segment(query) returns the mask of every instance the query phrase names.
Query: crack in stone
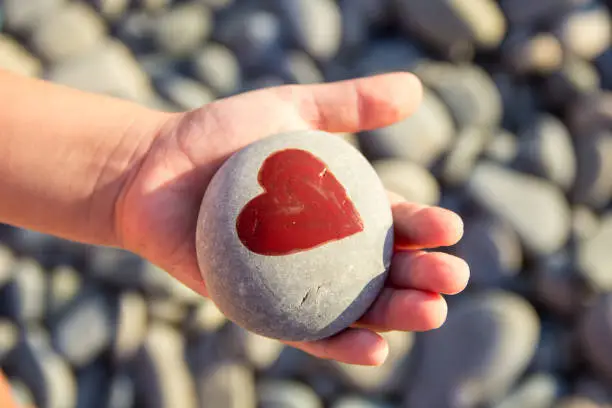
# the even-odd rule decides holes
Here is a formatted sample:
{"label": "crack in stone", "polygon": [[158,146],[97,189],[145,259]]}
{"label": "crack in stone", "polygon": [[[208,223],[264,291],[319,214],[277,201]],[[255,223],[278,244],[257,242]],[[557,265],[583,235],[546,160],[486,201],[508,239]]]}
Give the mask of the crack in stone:
{"label": "crack in stone", "polygon": [[301,307],[308,301],[312,298],[314,298],[316,302],[317,296],[318,294],[323,285],[317,285],[315,289],[315,287],[310,288],[305,294],[302,299],[299,306]]}

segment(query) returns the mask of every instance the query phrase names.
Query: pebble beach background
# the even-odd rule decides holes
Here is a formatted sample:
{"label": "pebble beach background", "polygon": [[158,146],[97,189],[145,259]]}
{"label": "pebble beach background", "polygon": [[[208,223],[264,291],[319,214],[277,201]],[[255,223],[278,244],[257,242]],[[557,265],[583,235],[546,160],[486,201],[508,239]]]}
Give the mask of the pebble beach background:
{"label": "pebble beach background", "polygon": [[426,85],[423,104],[415,115],[402,123],[363,135],[346,135],[371,160],[386,186],[417,202],[440,205],[458,211],[466,221],[465,238],[450,251],[468,260],[473,274],[466,293],[447,298],[450,305],[448,321],[441,329],[426,333],[388,333],[392,353],[384,366],[376,368],[350,366],[316,359],[247,332],[226,321],[210,301],[202,299],[144,260],[118,250],[80,245],[30,231],[0,225],[0,364],[20,401],[43,408],[326,408],[612,408],[612,23],[612,1],[571,0],[0,0],[0,67],[98,93],[106,93],[165,110],[188,110],[235,93],[274,85],[330,81],[397,70],[414,71]]}

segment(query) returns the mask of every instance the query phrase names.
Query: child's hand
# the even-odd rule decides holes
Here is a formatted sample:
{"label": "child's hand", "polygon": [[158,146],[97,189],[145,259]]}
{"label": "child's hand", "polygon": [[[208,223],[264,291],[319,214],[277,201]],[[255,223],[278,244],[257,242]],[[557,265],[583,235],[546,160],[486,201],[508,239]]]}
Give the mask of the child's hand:
{"label": "child's hand", "polygon": [[[217,169],[233,152],[258,139],[284,131],[315,129],[331,132],[355,132],[389,125],[404,118],[416,109],[420,102],[421,90],[418,80],[410,74],[391,74],[364,79],[312,86],[288,86],[261,90],[218,101],[193,112],[172,116],[157,136],[143,160],[134,168],[117,201],[115,210],[117,239],[122,247],[137,253],[164,269],[196,291],[205,295],[206,289],[197,266],[195,248],[195,227],[201,201],[207,186]],[[455,244],[462,235],[462,221],[457,215],[441,208],[431,208],[405,202],[391,194],[397,235],[402,246],[395,255],[387,287],[372,307],[356,326],[332,338],[312,343],[287,343],[316,356],[356,364],[381,364],[388,353],[386,343],[376,332],[395,330],[410,331],[430,330],[439,327],[446,318],[447,306],[440,294],[454,294],[464,289],[470,272],[465,262],[450,255],[420,250]]]}

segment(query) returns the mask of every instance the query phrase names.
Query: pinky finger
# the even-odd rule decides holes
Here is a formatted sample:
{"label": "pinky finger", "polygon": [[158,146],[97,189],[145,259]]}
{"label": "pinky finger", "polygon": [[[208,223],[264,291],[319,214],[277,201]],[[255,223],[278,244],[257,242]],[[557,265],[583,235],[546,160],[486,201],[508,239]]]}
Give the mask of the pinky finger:
{"label": "pinky finger", "polygon": [[377,366],[383,364],[388,354],[388,345],[385,339],[378,334],[366,329],[360,329],[350,328],[332,337],[314,342],[284,342],[289,346],[299,349],[307,353],[319,358],[336,361],[349,364],[369,366]]}

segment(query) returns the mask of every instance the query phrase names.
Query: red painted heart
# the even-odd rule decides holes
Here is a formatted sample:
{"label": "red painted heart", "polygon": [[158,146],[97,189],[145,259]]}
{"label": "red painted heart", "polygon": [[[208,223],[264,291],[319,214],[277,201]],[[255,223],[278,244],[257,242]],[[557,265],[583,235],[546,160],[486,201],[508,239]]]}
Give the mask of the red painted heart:
{"label": "red painted heart", "polygon": [[237,218],[236,226],[239,239],[251,251],[258,254],[272,256],[287,255],[312,249],[331,242],[341,240],[364,230],[364,225],[359,213],[348,196],[345,189],[322,161],[307,151],[296,149],[288,149],[273,153],[264,162],[258,174],[258,181],[265,192],[248,202]]}

